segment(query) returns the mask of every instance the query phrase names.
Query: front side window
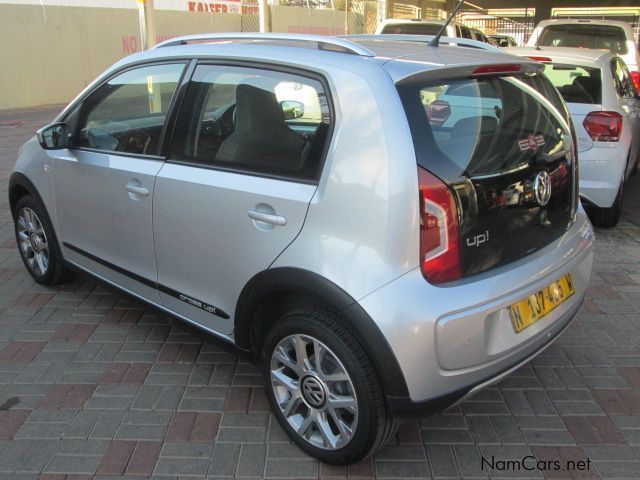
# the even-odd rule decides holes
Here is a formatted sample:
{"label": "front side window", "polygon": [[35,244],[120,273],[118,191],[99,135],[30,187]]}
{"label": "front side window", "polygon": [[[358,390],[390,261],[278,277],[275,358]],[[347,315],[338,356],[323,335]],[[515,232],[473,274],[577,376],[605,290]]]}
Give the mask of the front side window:
{"label": "front side window", "polygon": [[322,84],[314,79],[286,73],[243,67],[201,65],[196,68],[182,105],[173,138],[170,159],[200,164],[216,168],[238,170],[261,174],[299,178],[309,180],[317,177],[330,123],[329,104]]}
{"label": "front side window", "polygon": [[77,147],[104,151],[146,155],[155,155],[159,153],[160,140],[167,113],[174,93],[185,65],[181,63],[148,66],[129,70],[114,77],[96,89],[81,105],[75,145]]}
{"label": "front side window", "polygon": [[567,103],[600,104],[602,91],[601,72],[599,68],[557,63],[552,63],[545,66],[545,74],[556,88]]}

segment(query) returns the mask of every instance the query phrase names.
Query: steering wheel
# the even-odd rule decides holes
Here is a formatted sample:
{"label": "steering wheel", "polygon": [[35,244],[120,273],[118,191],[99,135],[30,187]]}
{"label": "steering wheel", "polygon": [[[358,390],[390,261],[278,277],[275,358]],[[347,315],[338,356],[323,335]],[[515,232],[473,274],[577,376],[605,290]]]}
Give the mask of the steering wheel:
{"label": "steering wheel", "polygon": [[103,150],[114,151],[118,148],[120,141],[116,137],[105,131],[98,128],[90,127],[85,129],[83,133],[85,134],[89,148],[93,148]]}

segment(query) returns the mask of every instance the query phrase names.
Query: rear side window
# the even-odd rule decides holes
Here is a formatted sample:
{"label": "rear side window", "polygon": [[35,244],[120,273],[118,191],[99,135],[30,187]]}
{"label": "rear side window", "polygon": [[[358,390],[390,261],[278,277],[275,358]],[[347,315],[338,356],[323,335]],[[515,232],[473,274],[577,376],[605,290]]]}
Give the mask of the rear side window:
{"label": "rear side window", "polygon": [[81,105],[76,140],[77,147],[113,152],[149,155],[157,155],[161,136],[167,113],[178,82],[184,69],[184,63],[147,66],[126,71],[114,77],[96,89]]}
{"label": "rear side window", "polygon": [[318,80],[286,73],[250,68],[214,65],[201,65],[196,68],[182,104],[172,140],[170,159],[223,169],[309,180],[317,178],[331,121],[328,101],[323,86]]}
{"label": "rear side window", "polygon": [[395,34],[428,35],[436,35],[442,27],[442,25],[435,24],[421,23],[415,22],[417,23],[395,24],[389,24],[384,27],[381,32],[383,34]]}
{"label": "rear side window", "polygon": [[556,63],[545,65],[545,73],[551,82],[558,90],[565,101],[569,103],[596,104],[601,104],[601,99],[602,88],[601,69],[595,68]]}
{"label": "rear side window", "polygon": [[468,28],[470,27],[462,26],[461,27],[461,34],[462,38],[471,39],[472,39],[472,37],[471,30]]}
{"label": "rear side window", "polygon": [[626,37],[623,29],[616,26],[580,24],[566,24],[564,25],[551,25],[546,27],[540,35],[537,44],[541,46],[568,47],[575,47],[595,49],[605,49],[616,53],[623,54],[627,53]]}
{"label": "rear side window", "polygon": [[555,146],[560,150],[567,149],[570,141],[566,112],[558,109],[562,102],[546,79],[539,76],[534,80],[511,77],[487,79],[468,79],[439,84],[399,88],[410,122],[420,161],[429,162],[423,166],[444,179],[494,174],[512,170],[524,165],[544,144],[546,149]]}

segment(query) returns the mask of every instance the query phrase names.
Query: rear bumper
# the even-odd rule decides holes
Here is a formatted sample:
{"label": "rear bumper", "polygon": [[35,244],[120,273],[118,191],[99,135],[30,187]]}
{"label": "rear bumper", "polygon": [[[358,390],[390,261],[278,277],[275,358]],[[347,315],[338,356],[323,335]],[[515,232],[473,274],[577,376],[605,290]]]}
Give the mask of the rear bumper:
{"label": "rear bumper", "polygon": [[580,196],[589,203],[601,208],[607,208],[612,206],[617,195],[626,168],[629,146],[623,143],[607,145],[606,147],[598,147],[594,141],[594,147],[579,154],[580,168],[580,180],[579,184]]}
{"label": "rear bumper", "polygon": [[554,332],[549,332],[547,341],[530,355],[514,365],[492,376],[481,380],[476,383],[438,397],[422,401],[413,401],[408,397],[401,397],[387,396],[388,405],[393,414],[397,416],[408,416],[417,414],[423,412],[437,412],[462,401],[468,397],[472,396],[477,392],[499,381],[526,364],[542,352],[553,343],[555,339],[567,329],[571,321],[577,313],[584,299],[583,295],[578,303],[573,306],[563,317],[556,322],[557,327]]}
{"label": "rear bumper", "polygon": [[[358,301],[378,325],[395,355],[405,380],[409,395],[405,397],[388,397],[391,408],[398,413],[408,413],[423,409],[435,410],[445,407],[486,384],[496,380],[529,360],[552,342],[567,326],[578,310],[583,300],[591,273],[593,232],[582,208],[569,231],[550,245],[512,264],[457,282],[437,287],[429,285],[423,278],[418,268]],[[535,293],[568,273],[573,274],[575,294],[538,321],[517,335],[513,330],[508,313],[508,306]]]}

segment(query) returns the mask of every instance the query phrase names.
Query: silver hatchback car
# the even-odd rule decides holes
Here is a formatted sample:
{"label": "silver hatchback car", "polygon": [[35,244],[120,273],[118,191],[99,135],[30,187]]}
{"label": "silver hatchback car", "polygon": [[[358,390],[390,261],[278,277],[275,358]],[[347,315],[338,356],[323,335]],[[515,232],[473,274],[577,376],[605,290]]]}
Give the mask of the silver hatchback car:
{"label": "silver hatchback car", "polygon": [[57,118],[23,146],[9,184],[10,201],[20,253],[33,279],[48,286],[65,280],[69,268],[82,270],[244,350],[262,364],[268,397],[281,426],[304,451],[328,463],[349,464],[370,455],[394,434],[398,420],[419,412],[436,412],[518,368],[550,344],[567,326],[581,306],[592,268],[593,230],[579,203],[575,143],[569,112],[537,62],[484,49],[364,36],[352,40],[317,36],[219,34],[178,38],[118,62],[77,97]]}

